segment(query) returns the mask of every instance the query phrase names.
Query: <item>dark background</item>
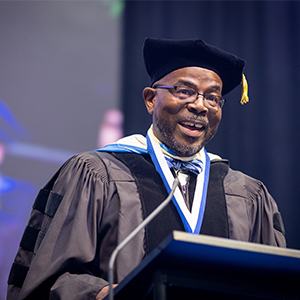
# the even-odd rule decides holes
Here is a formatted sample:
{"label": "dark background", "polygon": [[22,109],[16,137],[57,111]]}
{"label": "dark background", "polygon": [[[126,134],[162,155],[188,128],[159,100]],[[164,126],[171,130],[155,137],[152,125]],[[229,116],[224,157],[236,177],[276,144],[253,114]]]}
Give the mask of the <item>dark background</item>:
{"label": "dark background", "polygon": [[294,1],[127,1],[124,12],[123,35],[123,66],[122,105],[125,115],[124,134],[141,133],[145,134],[150,124],[150,119],[144,107],[141,90],[150,83],[142,61],[142,45],[145,37],[176,38],[202,38],[207,42],[244,58],[247,62],[245,73],[249,86],[250,102],[243,106],[239,103],[241,92],[239,87],[225,97],[227,101],[223,109],[223,118],[217,134],[207,147],[207,150],[230,160],[232,168],[240,170],[264,182],[279,205],[285,223],[288,247],[300,249],[300,223],[299,219],[300,211],[298,186],[300,161],[298,155],[300,150],[299,129],[300,122],[299,118],[300,108],[299,94],[300,78],[300,2]]}

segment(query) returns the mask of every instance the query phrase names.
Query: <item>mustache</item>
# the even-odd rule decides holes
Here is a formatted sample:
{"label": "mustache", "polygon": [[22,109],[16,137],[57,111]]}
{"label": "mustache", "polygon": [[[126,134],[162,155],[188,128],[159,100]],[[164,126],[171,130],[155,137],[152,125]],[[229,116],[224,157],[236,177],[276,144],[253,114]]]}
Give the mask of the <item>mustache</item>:
{"label": "mustache", "polygon": [[187,121],[197,121],[202,123],[206,125],[210,124],[209,123],[207,119],[202,116],[196,115],[191,115],[184,117],[184,120]]}

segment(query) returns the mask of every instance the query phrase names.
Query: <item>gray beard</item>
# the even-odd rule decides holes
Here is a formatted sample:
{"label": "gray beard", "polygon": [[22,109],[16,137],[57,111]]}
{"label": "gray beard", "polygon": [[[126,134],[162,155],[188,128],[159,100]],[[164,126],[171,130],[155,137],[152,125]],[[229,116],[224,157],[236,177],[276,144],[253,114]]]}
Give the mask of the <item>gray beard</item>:
{"label": "gray beard", "polygon": [[156,125],[162,136],[164,140],[168,143],[167,145],[171,150],[177,154],[182,157],[187,157],[192,156],[198,152],[212,139],[216,132],[214,132],[208,133],[206,129],[205,138],[201,144],[197,146],[186,146],[181,144],[175,139],[174,138],[173,131],[174,133],[175,128],[170,127],[168,123],[163,121],[159,118],[157,118],[156,121]]}

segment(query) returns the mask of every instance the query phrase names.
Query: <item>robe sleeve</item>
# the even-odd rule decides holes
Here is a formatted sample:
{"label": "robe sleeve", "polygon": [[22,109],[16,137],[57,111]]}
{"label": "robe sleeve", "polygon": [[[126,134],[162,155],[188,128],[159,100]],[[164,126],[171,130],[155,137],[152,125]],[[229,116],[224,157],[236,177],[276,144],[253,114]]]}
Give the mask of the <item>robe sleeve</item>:
{"label": "robe sleeve", "polygon": [[265,185],[258,181],[257,186],[258,190],[256,194],[253,196],[255,200],[254,210],[255,214],[251,216],[252,220],[252,241],[258,243],[281,247],[286,247],[285,231],[281,215],[278,208],[277,204],[273,198],[269,193]]}
{"label": "robe sleeve", "polygon": [[[110,205],[113,193],[109,181],[105,166],[99,157],[91,152],[74,156],[60,169],[51,191],[51,196],[63,197],[52,220],[45,218],[41,228],[47,228],[45,235],[32,260],[31,265],[20,293],[19,299],[89,299],[94,299],[101,288],[107,285],[105,270],[101,269],[99,253],[100,242],[99,235],[104,210]],[[112,238],[112,248],[115,246]],[[116,202],[116,215],[118,210]]]}
{"label": "robe sleeve", "polygon": [[283,224],[279,210],[275,201],[272,197],[263,183],[240,172],[230,169],[224,181],[228,215],[230,238],[248,242],[252,242],[274,246],[286,247],[285,233]]}

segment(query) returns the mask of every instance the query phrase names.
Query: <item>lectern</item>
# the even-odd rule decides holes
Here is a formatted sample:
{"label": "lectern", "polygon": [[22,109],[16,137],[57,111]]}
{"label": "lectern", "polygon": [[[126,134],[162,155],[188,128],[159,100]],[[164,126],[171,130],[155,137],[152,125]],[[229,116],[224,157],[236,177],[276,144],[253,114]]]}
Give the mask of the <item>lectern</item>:
{"label": "lectern", "polygon": [[252,299],[300,299],[300,251],[269,246],[201,235],[195,235],[183,232],[175,231],[142,261],[140,265],[127,276],[114,290],[114,300],[131,300],[154,299],[158,300],[173,299],[228,299],[232,300],[239,299],[245,300]]}

